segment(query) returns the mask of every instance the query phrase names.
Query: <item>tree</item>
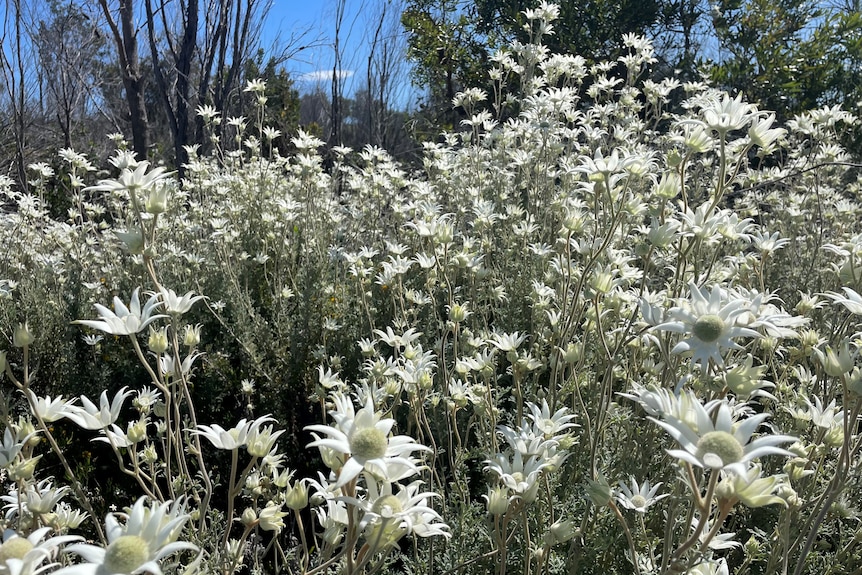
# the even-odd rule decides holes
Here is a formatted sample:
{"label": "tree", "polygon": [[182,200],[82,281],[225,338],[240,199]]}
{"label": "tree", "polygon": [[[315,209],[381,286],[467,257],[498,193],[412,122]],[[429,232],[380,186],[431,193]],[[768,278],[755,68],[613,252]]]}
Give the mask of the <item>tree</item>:
{"label": "tree", "polygon": [[[664,6],[662,0],[584,0],[569,2],[559,2],[560,16],[554,24],[555,34],[546,38],[546,43],[552,51],[560,53],[568,52],[581,55],[591,61],[605,59],[615,54],[621,37],[627,33],[645,34],[658,20]],[[526,22],[524,12],[539,5],[539,0],[474,0],[476,13],[479,21],[478,30],[487,35],[496,43],[514,39],[525,41],[529,38],[523,27]]]}
{"label": "tree", "polygon": [[76,125],[92,115],[102,80],[99,74],[102,62],[106,54],[106,41],[89,15],[73,3],[47,0],[48,18],[39,21],[32,39],[37,51],[40,68],[40,93],[48,93],[41,100],[42,114],[53,115],[62,137],[62,147],[73,147],[73,131]]}
{"label": "tree", "polygon": [[115,11],[109,4],[109,0],[99,0],[99,4],[105,17],[115,44],[129,115],[132,135],[132,148],[142,160],[147,157],[149,144],[149,126],[145,96],[146,78],[142,73],[138,54],[137,31],[135,20],[135,5],[133,0],[119,0]]}
{"label": "tree", "polygon": [[413,64],[414,85],[424,88],[428,93],[422,113],[436,126],[450,129],[456,125],[458,117],[452,109],[451,103],[456,93],[466,87],[483,85],[487,82],[488,54],[491,47],[477,29],[475,14],[471,15],[471,6],[461,0],[408,0],[401,19],[408,34],[408,44],[407,57]]}

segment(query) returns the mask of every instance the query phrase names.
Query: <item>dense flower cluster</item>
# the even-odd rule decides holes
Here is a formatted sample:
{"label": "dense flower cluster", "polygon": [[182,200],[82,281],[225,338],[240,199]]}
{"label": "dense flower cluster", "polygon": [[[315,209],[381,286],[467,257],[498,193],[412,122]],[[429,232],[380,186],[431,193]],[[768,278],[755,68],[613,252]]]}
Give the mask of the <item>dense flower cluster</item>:
{"label": "dense flower cluster", "polygon": [[[851,572],[862,562],[858,541],[862,330],[862,186],[840,132],[857,118],[837,108],[816,109],[778,126],[775,113],[704,84],[648,79],[655,55],[647,39],[627,35],[619,60],[591,64],[579,56],[551,54],[543,43],[559,10],[544,2],[524,14],[530,41],[492,55],[492,92],[467,88],[452,101],[465,117],[459,129],[424,143],[420,166],[404,166],[378,148],[319,150],[324,143],[308,131],[290,135],[290,156],[260,144],[289,136],[244,118],[228,118],[209,135],[212,155],[191,147],[183,181],[120,148],[111,160],[116,177],[96,179],[91,161],[70,149],[59,155],[73,185],[67,212],[58,220],[43,197],[55,169],[35,164],[40,196],[0,180],[0,321],[9,342],[0,351],[0,375],[9,391],[0,448],[4,510],[0,573],[347,573],[626,573]],[[99,465],[116,464],[121,491],[106,494],[79,447],[92,439]],[[202,104],[197,110],[209,130],[222,123],[215,110]],[[251,79],[246,90],[265,102],[266,82]]]}

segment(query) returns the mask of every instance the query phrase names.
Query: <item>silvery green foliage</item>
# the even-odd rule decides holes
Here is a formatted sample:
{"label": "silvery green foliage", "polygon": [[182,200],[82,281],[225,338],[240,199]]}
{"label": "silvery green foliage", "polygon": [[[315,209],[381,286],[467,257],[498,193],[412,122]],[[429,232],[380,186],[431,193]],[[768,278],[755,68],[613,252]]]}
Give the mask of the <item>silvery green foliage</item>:
{"label": "silvery green foliage", "polygon": [[[9,571],[138,567],[190,574],[240,571],[372,573],[398,569],[427,573],[816,573],[826,566],[848,572],[862,561],[856,546],[862,369],[857,365],[862,262],[858,176],[837,137],[856,118],[840,109],[816,109],[778,127],[773,113],[702,84],[646,80],[654,54],[645,38],[625,37],[621,60],[588,65],[582,57],[550,54],[541,42],[556,12],[545,4],[528,14],[533,41],[493,55],[494,93],[468,88],[452,102],[465,114],[459,130],[424,144],[421,167],[403,166],[381,149],[332,149],[327,169],[320,141],[310,134],[282,135],[254,121],[198,109],[206,124],[227,123],[227,140],[210,137],[208,154],[192,149],[183,182],[119,149],[105,178],[80,153],[61,151],[70,206],[62,217],[49,213],[50,167],[34,164],[32,195],[0,182],[5,211],[0,218],[0,315],[9,337],[0,354],[10,402],[27,405],[31,418],[7,419],[0,458],[8,483],[6,524],[0,556]],[[78,478],[65,485],[37,459],[44,448],[72,460],[53,439],[58,429],[106,444],[139,493],[119,496],[131,519],[96,515],[90,485]],[[215,420],[216,411],[199,404],[205,395],[232,398],[245,411]],[[300,478],[295,471],[306,445],[322,458],[319,474]],[[131,526],[151,525],[144,510],[166,515],[164,532],[122,534]],[[305,429],[294,421],[306,397],[320,419]],[[94,543],[59,552],[79,532],[94,534]],[[281,158],[270,142],[290,136],[295,153]],[[115,379],[129,372],[149,383],[133,390]],[[69,383],[86,371],[96,389],[78,389]],[[226,502],[213,501],[215,469]],[[251,82],[248,90],[265,95],[265,83]]]}

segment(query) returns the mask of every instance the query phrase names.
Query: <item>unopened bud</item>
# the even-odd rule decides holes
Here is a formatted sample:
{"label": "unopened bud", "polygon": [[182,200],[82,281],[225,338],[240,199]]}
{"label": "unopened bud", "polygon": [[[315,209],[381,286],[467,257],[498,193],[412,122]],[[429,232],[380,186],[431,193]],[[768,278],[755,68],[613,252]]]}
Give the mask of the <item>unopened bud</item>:
{"label": "unopened bud", "polygon": [[199,345],[201,337],[201,324],[193,326],[191,325],[186,325],[184,329],[183,340],[183,344],[187,347],[191,348]]}
{"label": "unopened bud", "polygon": [[161,354],[167,351],[169,344],[167,334],[167,329],[164,327],[156,330],[151,327],[149,328],[148,349],[156,354]]}
{"label": "unopened bud", "polygon": [[289,509],[298,510],[305,508],[308,504],[308,490],[304,482],[300,480],[295,483],[285,496],[285,504]]}
{"label": "unopened bud", "polygon": [[508,490],[504,487],[499,486],[497,487],[489,488],[487,495],[485,497],[487,501],[488,513],[495,516],[503,515],[508,510],[509,506]]}
{"label": "unopened bud", "polygon": [[27,322],[18,324],[13,333],[13,345],[20,348],[27,347],[33,344],[35,340],[35,337],[29,328]]}
{"label": "unopened bud", "polygon": [[252,508],[248,508],[243,511],[241,518],[241,523],[247,527],[253,526],[258,520],[257,515]]}
{"label": "unopened bud", "polygon": [[612,489],[601,472],[599,472],[596,481],[588,480],[587,492],[594,505],[601,507],[608,505],[611,499]]}

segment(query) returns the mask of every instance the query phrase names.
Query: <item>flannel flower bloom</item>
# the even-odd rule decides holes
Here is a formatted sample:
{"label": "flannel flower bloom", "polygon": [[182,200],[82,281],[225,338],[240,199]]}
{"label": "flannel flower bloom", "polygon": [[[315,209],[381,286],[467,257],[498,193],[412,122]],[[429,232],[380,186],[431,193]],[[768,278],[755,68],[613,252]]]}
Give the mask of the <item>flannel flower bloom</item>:
{"label": "flannel flower bloom", "polygon": [[653,486],[651,486],[648,480],[639,485],[636,479],[630,476],[630,487],[619,481],[619,487],[614,495],[617,501],[626,508],[633,510],[639,513],[645,513],[651,505],[668,496],[669,494],[656,495],[662,483],[660,482]]}
{"label": "flannel flower bloom", "polygon": [[260,426],[267,422],[276,421],[271,416],[267,415],[252,421],[243,419],[233,428],[226,430],[220,426],[215,424],[211,426],[205,425],[198,425],[196,429],[190,431],[191,433],[200,435],[205,437],[217,448],[231,451],[247,445],[250,436],[255,435],[259,432]]}
{"label": "flannel flower bloom", "polygon": [[714,286],[710,292],[697,287],[694,283],[689,283],[691,299],[679,306],[669,309],[667,315],[672,320],[657,325],[652,329],[684,334],[686,337],[672,349],[672,353],[678,354],[692,351],[694,363],[700,363],[702,368],[707,369],[710,358],[719,366],[725,364],[721,355],[722,348],[741,349],[743,348],[732,340],[736,337],[761,337],[757,332],[749,328],[736,326],[737,318],[747,312],[745,301],[741,300],[726,301],[727,296],[720,287]]}
{"label": "flannel flower bloom", "polygon": [[103,391],[100,397],[100,403],[98,407],[84,395],[80,396],[82,406],[67,404],[64,408],[64,416],[83,428],[90,430],[99,430],[109,427],[116,422],[126,399],[133,394],[133,391],[127,391],[127,387],[122,387],[109,404],[107,391]]}
{"label": "flannel flower bloom", "polygon": [[133,192],[139,190],[146,190],[150,188],[160,181],[172,175],[172,173],[167,173],[164,167],[156,167],[148,173],[146,172],[150,162],[142,161],[136,163],[133,171],[128,167],[124,167],[116,180],[100,180],[96,186],[95,185],[84,189],[88,191],[97,191],[118,192],[126,190]]}
{"label": "flannel flower bloom", "polygon": [[180,297],[177,293],[170,289],[162,287],[160,293],[155,295],[160,295],[166,311],[171,314],[181,315],[189,312],[193,304],[206,297],[202,295],[195,295],[190,291]]}
{"label": "flannel flower bloom", "polygon": [[[756,414],[740,421],[734,421],[730,406],[724,402],[719,403],[715,409],[715,423],[706,407],[698,402],[692,402],[689,407],[693,412],[686,417],[686,421],[666,414],[664,422],[650,416],[649,419],[660,426],[679,443],[683,449],[667,450],[668,454],[698,467],[733,472],[744,476],[748,470],[748,463],[760,457],[773,454],[791,456],[792,453],[776,446],[780,444],[796,441],[794,437],[782,435],[765,435],[752,440],[753,434],[770,415],[766,413]],[[687,421],[694,421],[693,425]]]}
{"label": "flannel flower bloom", "polygon": [[113,298],[114,312],[99,304],[94,304],[102,320],[77,320],[73,323],[84,325],[114,335],[132,335],[140,332],[157,319],[168,317],[167,315],[161,314],[152,315],[156,308],[162,303],[159,299],[159,294],[151,296],[142,309],[140,303],[139,294],[140,288],[136,288],[133,292],[129,308],[117,297]]}
{"label": "flannel flower bloom", "polygon": [[66,543],[83,539],[81,537],[68,535],[51,537],[43,541],[42,539],[52,530],[48,527],[43,527],[36,530],[26,537],[22,537],[16,532],[7,528],[3,533],[3,540],[0,546],[0,575],[36,575],[54,567],[57,563],[42,564],[46,559],[54,557],[60,546]]}
{"label": "flannel flower bloom", "polygon": [[107,514],[105,522],[108,544],[107,548],[89,544],[73,544],[64,549],[80,556],[87,562],[59,569],[54,575],[126,575],[146,573],[153,575],[163,575],[158,562],[165,557],[181,550],[198,550],[196,546],[190,543],[176,541],[189,517],[182,502],[153,503],[149,507],[145,503],[146,498],[141,497],[129,511],[125,525],[121,525],[113,513]]}
{"label": "flannel flower bloom", "polygon": [[394,419],[381,419],[381,414],[375,411],[370,396],[364,407],[355,412],[355,417],[345,417],[347,410],[340,410],[335,414],[340,418],[336,423],[337,427],[318,425],[306,426],[307,430],[318,432],[328,436],[323,438],[317,437],[307,447],[318,447],[322,453],[326,450],[349,457],[339,471],[336,487],[342,487],[354,479],[364,470],[380,478],[388,478],[387,473],[390,464],[400,464],[416,471],[416,466],[408,456],[415,451],[430,451],[427,447],[417,443],[413,438],[403,435],[389,437],[389,434],[394,424]]}
{"label": "flannel flower bloom", "polygon": [[439,535],[449,538],[448,527],[437,512],[427,505],[427,500],[438,495],[432,492],[420,492],[422,481],[415,481],[405,486],[399,485],[398,493],[393,493],[393,483],[383,481],[379,486],[373,479],[368,482],[367,498],[361,501],[353,498],[342,499],[364,510],[360,525],[366,534],[366,539],[381,548],[392,545],[404,535],[412,533],[420,537],[427,537]]}

